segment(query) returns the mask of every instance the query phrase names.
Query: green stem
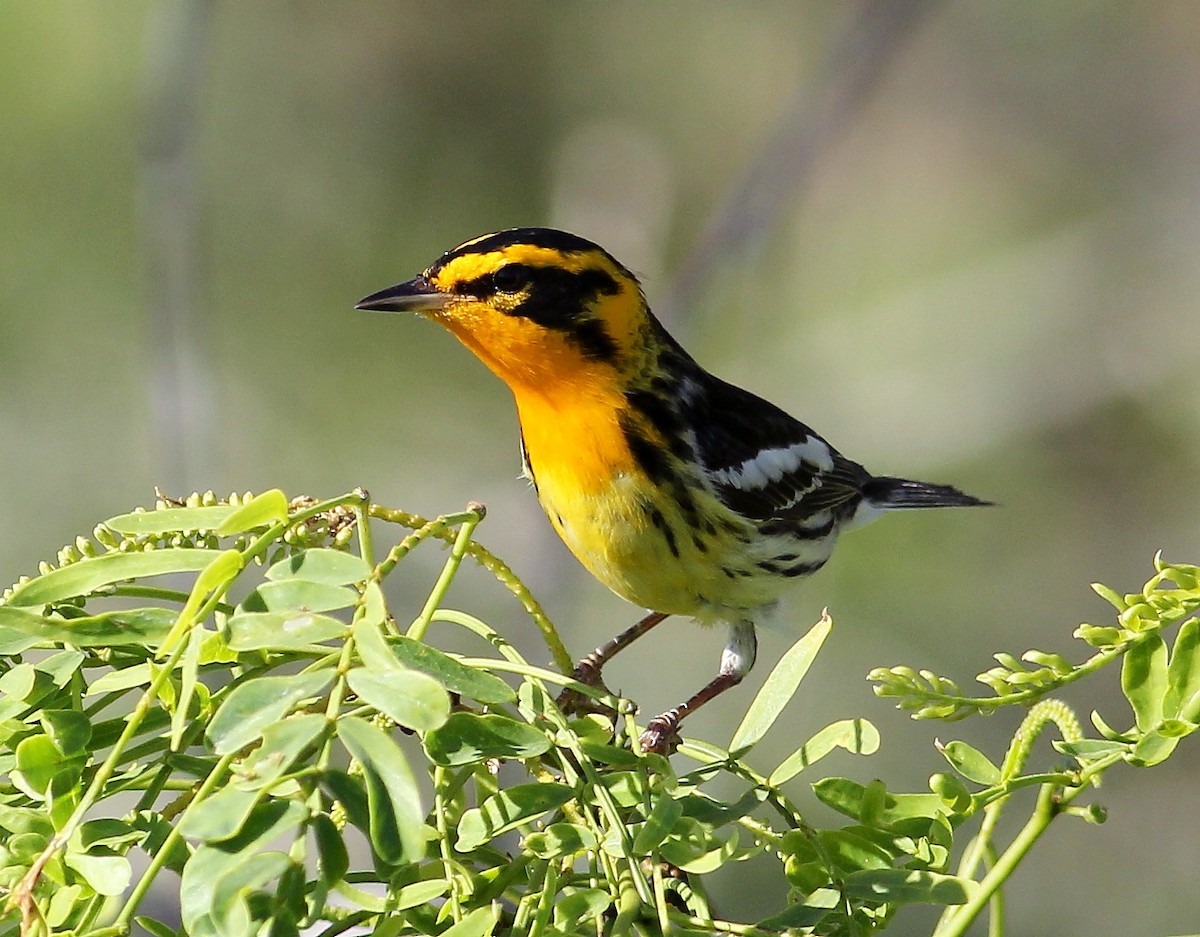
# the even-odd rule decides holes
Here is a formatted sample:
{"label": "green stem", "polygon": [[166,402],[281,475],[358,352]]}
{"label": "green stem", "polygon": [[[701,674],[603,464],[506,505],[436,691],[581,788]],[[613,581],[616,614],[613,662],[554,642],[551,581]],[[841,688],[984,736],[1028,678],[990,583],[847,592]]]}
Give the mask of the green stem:
{"label": "green stem", "polygon": [[[556,667],[566,673],[573,671],[573,660],[563,644],[553,624],[546,615],[540,604],[507,564],[477,542],[471,541],[465,552],[487,570],[518,599],[541,633]],[[368,508],[369,516],[414,529],[425,527],[431,522],[420,516],[372,504]],[[443,529],[430,534],[451,543],[454,537]]]}
{"label": "green stem", "polygon": [[[1003,888],[997,888],[991,899],[989,906],[988,937],[1004,937],[1006,930],[1006,908]],[[989,869],[995,866],[996,856],[994,849],[989,848],[985,857]]]}
{"label": "green stem", "polygon": [[549,923],[553,909],[555,896],[558,890],[559,876],[559,869],[557,863],[550,860],[546,865],[542,889],[538,897],[536,909],[528,931],[528,937],[540,937]]}
{"label": "green stem", "polygon": [[129,923],[156,876],[182,836],[182,829],[185,819],[192,810],[208,796],[223,777],[238,753],[234,752],[222,757],[198,789],[194,797],[173,825],[171,831],[163,841],[140,878],[114,921],[114,925],[128,929]]}
{"label": "green stem", "polygon": [[184,649],[182,642],[176,646],[158,674],[142,695],[127,719],[126,727],[95,775],[76,807],[60,830],[58,830],[27,872],[12,890],[6,907],[20,907],[25,914],[32,905],[34,889],[47,862],[63,847],[97,801],[119,764],[124,750],[137,734],[141,723],[151,709],[161,690],[169,678]]}
{"label": "green stem", "polygon": [[434,613],[440,604],[461,563],[475,527],[484,519],[485,511],[482,505],[472,504],[468,509],[455,538],[450,554],[421,611],[408,630],[408,636],[416,640],[422,640]]}
{"label": "green stem", "polygon": [[1172,621],[1164,620],[1144,631],[1118,644],[1099,652],[1067,672],[1027,688],[995,697],[971,697],[939,693],[931,691],[903,695],[916,697],[929,702],[953,704],[957,708],[988,714],[1004,706],[1013,705],[1030,706],[1052,693],[1079,680],[1127,654],[1130,650],[1162,631]]}
{"label": "green stem", "polygon": [[361,497],[358,503],[354,507],[361,556],[371,568],[375,565],[374,550],[369,515],[369,498],[364,490],[358,489]]}
{"label": "green stem", "polygon": [[1044,785],[1041,789],[1032,815],[1008,847],[988,872],[969,901],[958,907],[943,926],[934,931],[936,937],[961,937],[989,903],[992,897],[1008,878],[1060,811],[1061,804],[1052,785]]}
{"label": "green stem", "polygon": [[458,879],[454,869],[453,854],[446,817],[447,808],[446,801],[446,768],[437,765],[434,770],[433,779],[435,794],[434,812],[444,872],[450,888],[449,897],[452,918],[455,923],[461,922],[462,918]]}

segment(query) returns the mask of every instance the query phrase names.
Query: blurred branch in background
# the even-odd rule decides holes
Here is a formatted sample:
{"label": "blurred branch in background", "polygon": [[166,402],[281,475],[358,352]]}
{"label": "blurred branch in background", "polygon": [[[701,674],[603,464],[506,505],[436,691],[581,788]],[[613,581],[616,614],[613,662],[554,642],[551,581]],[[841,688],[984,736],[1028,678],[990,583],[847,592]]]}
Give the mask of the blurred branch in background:
{"label": "blurred branch in background", "polygon": [[197,201],[197,115],[210,39],[211,8],[209,0],[175,0],[152,7],[145,53],[145,131],[141,153],[148,348],[150,406],[157,472],[168,490],[189,490],[202,482],[210,466],[204,463],[211,450],[213,404],[209,371],[204,364],[195,318],[198,306],[200,277],[198,269],[199,213]]}
{"label": "blurred branch in background", "polygon": [[822,156],[833,144],[877,86],[883,74],[918,25],[940,0],[864,0],[840,41],[835,43],[815,80],[801,84],[784,109],[773,133],[677,269],[670,291],[658,305],[664,320],[677,323],[683,309],[700,315],[697,300],[715,274],[727,266],[732,258],[747,255],[766,240]]}

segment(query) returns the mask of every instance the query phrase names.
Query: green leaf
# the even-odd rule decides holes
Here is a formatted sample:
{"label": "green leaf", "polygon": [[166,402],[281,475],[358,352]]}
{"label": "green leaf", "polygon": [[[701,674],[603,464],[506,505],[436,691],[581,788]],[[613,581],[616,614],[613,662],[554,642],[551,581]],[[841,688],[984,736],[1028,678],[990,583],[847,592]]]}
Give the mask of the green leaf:
{"label": "green leaf", "polygon": [[979,784],[990,786],[1001,782],[1000,769],[982,753],[965,742],[959,741],[952,741],[937,748],[954,769],[964,777]]}
{"label": "green leaf", "polygon": [[843,874],[851,873],[866,869],[891,868],[893,855],[886,849],[877,843],[848,829],[819,831],[818,837],[827,858],[832,861]]}
{"label": "green leaf", "polygon": [[353,777],[346,772],[332,768],[328,768],[320,773],[320,782],[334,801],[339,802],[350,824],[364,831],[369,831],[371,822],[369,805],[366,794],[366,785],[361,779]]}
{"label": "green leaf", "polygon": [[1135,714],[1138,728],[1146,732],[1159,723],[1163,715],[1163,701],[1167,688],[1167,648],[1160,635],[1154,634],[1135,645],[1124,656],[1121,677],[1121,687]]}
{"label": "green leaf", "polygon": [[931,819],[945,816],[946,810],[940,797],[935,794],[893,794],[882,790],[882,803],[878,804],[878,812],[873,802],[874,788],[844,778],[826,778],[812,784],[814,794],[829,807],[870,826],[879,825],[887,826],[902,820],[914,818]]}
{"label": "green leaf", "polygon": [[465,916],[462,920],[441,933],[440,937],[490,937],[494,930],[497,919],[497,909],[493,906],[479,908]]}
{"label": "green leaf", "polygon": [[[599,780],[600,785],[618,806],[624,808],[636,806],[645,802],[648,795],[649,784],[646,775],[640,771],[612,771],[600,775]],[[589,788],[585,792],[587,803],[592,804],[599,804],[601,799]]]}
{"label": "green leaf", "polygon": [[298,648],[337,638],[343,638],[350,632],[347,624],[333,617],[307,612],[243,612],[231,616],[226,623],[229,646],[238,651],[269,648]]}
{"label": "green leaf", "polygon": [[185,931],[192,937],[225,937],[234,933],[244,933],[248,927],[232,927],[230,923],[233,914],[245,913],[244,898],[232,885],[247,886],[251,880],[246,875],[256,875],[261,883],[263,874],[279,875],[288,864],[286,855],[279,863],[280,853],[263,852],[266,848],[300,826],[306,818],[307,810],[299,802],[271,798],[261,803],[236,837],[217,845],[202,845],[191,855],[183,869],[179,890],[179,907]]}
{"label": "green leaf", "polygon": [[1163,718],[1178,718],[1181,714],[1181,710],[1185,703],[1200,691],[1200,619],[1191,618],[1181,626],[1172,649],[1167,674],[1167,688],[1163,700]]}
{"label": "green leaf", "polygon": [[135,687],[148,685],[153,679],[149,663],[145,662],[137,665],[126,666],[119,670],[114,670],[99,677],[88,686],[85,692],[85,696],[94,696],[114,692],[127,690]]}
{"label": "green leaf", "polygon": [[217,536],[227,536],[278,523],[288,521],[288,504],[286,496],[278,489],[271,489],[256,496],[229,515],[216,529]]}
{"label": "green leaf", "polygon": [[[628,769],[637,767],[642,760],[637,754],[627,748],[623,748],[601,741],[582,739],[579,743],[580,750],[591,760],[611,767]],[[587,726],[580,720],[575,720],[570,724],[573,730],[582,725]]]}
{"label": "green leaf", "polygon": [[633,839],[632,848],[633,855],[647,856],[654,850],[671,834],[683,813],[683,804],[664,792],[658,794],[650,814]]}
{"label": "green leaf", "polygon": [[42,710],[39,714],[39,720],[57,750],[67,757],[85,753],[87,746],[91,739],[92,729],[90,721],[85,713],[74,710]]}
{"label": "green leaf", "polygon": [[1112,605],[1118,612],[1122,612],[1128,607],[1128,603],[1114,590],[1101,583],[1095,582],[1090,584],[1094,592]]}
{"label": "green leaf", "polygon": [[1129,744],[1116,740],[1083,739],[1073,742],[1057,740],[1051,742],[1055,750],[1073,757],[1082,762],[1094,761],[1116,751],[1122,751],[1129,748]]}
{"label": "green leaf", "polygon": [[113,818],[99,818],[94,820],[85,821],[80,827],[77,833],[77,839],[82,851],[88,852],[97,847],[102,847],[116,851],[141,842],[144,838],[144,833],[127,822]]}
{"label": "green leaf", "polygon": [[553,918],[555,927],[561,932],[567,932],[586,921],[598,921],[613,901],[606,891],[596,888],[585,888],[562,897],[554,906]]}
{"label": "green leaf", "polygon": [[131,645],[155,646],[164,638],[176,620],[178,613],[169,609],[148,607],[69,619],[57,617],[45,617],[22,608],[0,606],[0,624],[43,641],[87,647],[113,647]]}
{"label": "green leaf", "polygon": [[401,888],[387,904],[388,911],[399,911],[428,904],[440,897],[449,890],[450,884],[446,879],[433,879],[425,881],[419,881]]}
{"label": "green leaf", "polygon": [[730,861],[744,861],[758,855],[767,849],[766,842],[756,842],[747,847],[739,847],[738,830],[734,829],[726,841],[715,840],[719,844],[707,852],[681,865],[681,870],[694,875],[706,875],[715,871]]}
{"label": "green leaf", "polygon": [[1085,623],[1078,626],[1074,632],[1074,636],[1094,647],[1110,647],[1116,645],[1125,639],[1125,632],[1118,628],[1105,626],[1094,626]]}
{"label": "green leaf", "polygon": [[809,892],[802,904],[793,905],[783,912],[772,916],[759,922],[758,927],[768,931],[779,931],[802,928],[812,928],[821,923],[831,910],[839,907],[843,900],[841,893],[837,888],[823,887]]}
{"label": "green leaf", "polygon": [[857,754],[871,755],[878,749],[880,738],[877,729],[867,720],[859,718],[841,720],[823,728],[811,738],[799,749],[787,757],[771,774],[768,780],[769,786],[777,786],[787,781],[838,747]]}
{"label": "green leaf", "polygon": [[941,800],[948,812],[965,815],[970,812],[973,803],[971,795],[961,780],[955,775],[943,772],[937,772],[930,777],[929,784],[931,789]]}
{"label": "green leaf", "polygon": [[37,835],[47,841],[55,832],[53,822],[45,812],[39,809],[24,807],[13,807],[6,804],[0,803],[0,829],[12,835],[32,833]]}
{"label": "green leaf", "polygon": [[1181,736],[1174,734],[1168,734],[1156,729],[1151,729],[1136,742],[1128,759],[1129,763],[1139,767],[1148,767],[1156,765],[1164,761],[1173,753],[1179,742]]}
{"label": "green leaf", "polygon": [[133,536],[150,535],[187,531],[216,531],[237,508],[229,505],[213,505],[211,506],[167,508],[150,511],[140,511],[119,515],[103,522],[106,526],[119,533]]}
{"label": "green leaf", "polygon": [[[48,904],[42,906],[44,922],[51,935],[70,930],[66,925],[75,918],[89,900],[94,897],[85,885],[77,883],[71,885],[55,887]],[[18,932],[15,928],[0,932],[6,937],[14,937]]]}
{"label": "green leaf", "polygon": [[182,832],[187,836],[209,842],[219,842],[230,838],[239,833],[256,805],[263,796],[261,791],[228,787],[221,789],[188,811],[182,825]]}
{"label": "green leaf", "polygon": [[321,734],[327,723],[323,714],[311,713],[291,716],[266,728],[262,735],[262,743],[242,764],[239,771],[241,787],[258,788],[272,783],[292,767],[297,759]]}
{"label": "green leaf", "polygon": [[317,850],[320,878],[327,886],[333,886],[342,881],[349,868],[349,855],[342,833],[326,813],[318,813],[312,817],[310,824]]}
{"label": "green leaf", "polygon": [[155,919],[141,915],[137,915],[133,919],[138,926],[148,932],[153,937],[182,937],[176,931],[167,925]]}
{"label": "green leaf", "polygon": [[659,855],[667,862],[681,868],[689,865],[709,853],[715,846],[719,846],[720,841],[710,835],[702,825],[684,816],[678,821],[670,836],[661,843],[658,849]]}
{"label": "green leaf", "polygon": [[7,606],[32,607],[58,602],[69,598],[90,594],[105,586],[122,581],[175,573],[200,571],[211,563],[217,551],[195,548],[183,548],[150,551],[139,553],[119,553],[86,558],[74,564],[53,570],[18,587],[8,599]]}
{"label": "green leaf", "polygon": [[549,750],[552,742],[544,731],[499,714],[479,715],[466,712],[454,712],[444,725],[428,733],[424,739],[424,747],[429,758],[436,764],[443,766],[457,766],[485,761],[492,758],[521,759],[537,756]]}
{"label": "green leaf", "polygon": [[[10,657],[20,654],[43,641],[41,637],[24,629],[0,625],[0,657]],[[6,606],[0,606],[0,611],[6,610],[11,613],[19,613],[41,620],[43,616]]]}
{"label": "green leaf", "polygon": [[358,601],[358,592],[343,585],[333,585],[299,579],[287,579],[274,582],[264,582],[246,597],[240,605],[241,610],[251,612],[322,612],[348,608]]}
{"label": "green leaf", "polygon": [[584,826],[563,822],[552,824],[541,830],[530,834],[524,838],[524,847],[540,859],[549,859],[580,854],[594,850],[598,844],[594,831]]}
{"label": "green leaf", "polygon": [[968,879],[919,870],[889,869],[870,869],[849,874],[844,881],[844,892],[847,896],[877,903],[901,904],[926,903],[945,905],[957,905],[967,903],[978,888],[978,883]]}
{"label": "green leaf", "polygon": [[272,565],[265,573],[265,578],[274,581],[296,579],[331,585],[345,585],[366,581],[371,573],[370,566],[360,556],[328,548],[312,548],[285,558]]}
{"label": "green leaf", "polygon": [[743,752],[757,743],[767,732],[793,696],[830,631],[833,621],[823,612],[822,619],[788,650],[767,678],[735,733],[729,747],[731,754]]}
{"label": "green leaf", "polygon": [[131,883],[132,871],[129,861],[124,856],[108,855],[93,855],[68,851],[63,856],[65,864],[79,874],[98,895],[113,896],[121,895]]}
{"label": "green leaf", "polygon": [[0,676],[0,695],[12,701],[20,701],[30,704],[36,703],[54,688],[54,684],[49,675],[28,663],[20,663]]}
{"label": "green leaf", "polygon": [[15,750],[15,765],[14,780],[23,782],[20,786],[37,795],[44,795],[53,779],[63,769],[63,755],[47,735],[40,733],[28,736],[18,743]]}
{"label": "green leaf", "polygon": [[456,848],[463,852],[470,852],[500,834],[529,822],[572,799],[574,795],[573,789],[563,784],[551,783],[529,783],[502,790],[488,798],[478,807],[465,811],[459,821]]}
{"label": "green leaf", "polygon": [[736,802],[725,802],[700,791],[694,791],[680,798],[684,815],[696,820],[714,830],[748,815],[768,798],[770,792],[763,786],[757,786],[746,791]]}
{"label": "green leaf", "polygon": [[423,732],[438,728],[446,723],[450,713],[450,699],[445,689],[433,678],[417,671],[397,670],[384,675],[361,667],[351,669],[347,674],[347,680],[352,690],[364,701],[402,726]]}
{"label": "green leaf", "polygon": [[363,768],[370,814],[369,836],[376,852],[384,861],[394,865],[418,860],[424,855],[423,812],[416,783],[402,752],[389,735],[372,725],[355,717],[344,717],[337,722],[337,734],[349,753]]}
{"label": "green leaf", "polygon": [[158,652],[159,657],[167,655],[193,627],[203,604],[212,594],[224,591],[243,568],[244,559],[238,550],[230,549],[213,555],[211,562],[199,573],[173,627],[159,645]]}
{"label": "green leaf", "polygon": [[387,609],[382,590],[378,582],[372,579],[368,581],[363,590],[361,603],[355,622],[356,626],[360,624],[378,629],[382,627],[387,619]]}
{"label": "green leaf", "polygon": [[332,671],[325,669],[295,675],[257,677],[233,688],[215,714],[206,731],[207,736],[219,755],[236,751],[258,739],[267,727],[279,721],[300,701],[317,696],[329,685],[333,676]]}
{"label": "green leaf", "polygon": [[467,665],[433,647],[406,636],[389,638],[388,644],[394,657],[412,669],[418,670],[435,678],[448,690],[485,705],[499,705],[509,703],[516,699],[516,694],[506,682],[492,673]]}

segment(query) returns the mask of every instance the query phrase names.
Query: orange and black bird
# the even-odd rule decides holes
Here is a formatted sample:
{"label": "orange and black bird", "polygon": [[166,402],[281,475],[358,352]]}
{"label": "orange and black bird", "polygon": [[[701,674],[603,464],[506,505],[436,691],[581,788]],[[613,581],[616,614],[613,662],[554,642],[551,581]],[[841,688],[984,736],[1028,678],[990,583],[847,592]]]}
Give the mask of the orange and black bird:
{"label": "orange and black bird", "polygon": [[356,304],[358,309],[416,312],[445,326],[510,388],[520,417],[522,465],[552,525],[575,556],[602,584],[651,613],[582,661],[575,677],[594,684],[605,661],[670,615],[690,616],[703,624],[723,623],[730,634],[715,678],[683,703],[650,721],[640,742],[645,750],[667,751],[683,717],[742,680],[756,660],[755,625],[795,582],[824,566],[840,533],[890,510],[987,504],[953,487],[872,474],[778,407],[707,372],[677,343],[650,311],[636,276],[597,244],[563,231],[528,226],[484,235],[448,251],[416,278],[372,294]]}

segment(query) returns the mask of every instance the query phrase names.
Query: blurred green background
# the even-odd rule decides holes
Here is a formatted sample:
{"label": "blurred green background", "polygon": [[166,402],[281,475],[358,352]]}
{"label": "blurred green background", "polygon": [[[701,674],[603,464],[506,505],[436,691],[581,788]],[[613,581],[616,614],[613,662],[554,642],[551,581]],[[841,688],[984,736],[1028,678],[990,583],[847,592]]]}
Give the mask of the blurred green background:
{"label": "blurred green background", "polygon": [[[830,566],[800,587],[787,616],[800,628],[828,605],[837,625],[825,652],[772,742],[779,757],[833,718],[864,714],[880,725],[885,745],[874,759],[830,759],[830,770],[918,791],[939,764],[931,739],[964,737],[998,757],[1021,713],[951,727],[915,724],[872,695],[862,676],[873,666],[906,662],[970,682],[997,650],[1081,651],[1070,630],[1109,613],[1087,582],[1134,590],[1149,574],[1152,554],[1199,562],[1200,372],[1195,368],[1200,272],[1200,5],[1183,2],[942,3],[893,40],[870,94],[818,143],[805,171],[773,179],[774,221],[711,262],[687,308],[675,309],[672,279],[776,132],[819,99],[857,7],[844,3],[324,3],[35,2],[0,5],[0,440],[1,579],[12,580],[97,521],[167,491],[264,489],[329,496],[363,484],[379,502],[430,515],[479,499],[491,510],[478,535],[534,587],[577,655],[632,621],[637,612],[588,579],[553,537],[518,472],[515,419],[506,390],[442,330],[415,319],[354,313],[357,298],[414,274],[444,250],[485,231],[529,223],[565,227],[599,242],[644,276],[648,294],[702,364],[780,403],[871,469],[954,483],[1003,507],[894,517],[846,538]],[[1200,827],[1194,750],[1151,772],[1117,771],[1097,796],[1112,812],[1103,828],[1061,819],[1010,888],[1011,934],[1171,934],[1196,930]],[[713,673],[724,635],[669,623],[607,673],[651,714],[671,705]],[[537,637],[515,603],[475,570],[457,584],[454,600],[503,628],[535,658]],[[692,733],[727,740],[758,682],[792,638],[767,633],[751,683],[688,722]],[[715,898],[723,915],[748,918],[764,911],[760,867],[732,869]],[[1112,672],[1070,697],[1117,724],[1127,721]],[[915,912],[895,932],[922,933],[926,922]]]}

